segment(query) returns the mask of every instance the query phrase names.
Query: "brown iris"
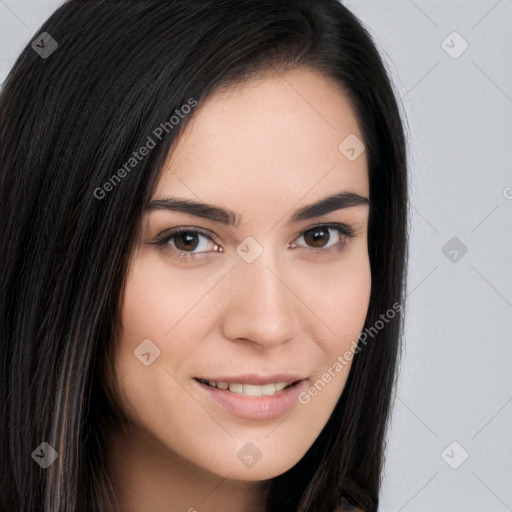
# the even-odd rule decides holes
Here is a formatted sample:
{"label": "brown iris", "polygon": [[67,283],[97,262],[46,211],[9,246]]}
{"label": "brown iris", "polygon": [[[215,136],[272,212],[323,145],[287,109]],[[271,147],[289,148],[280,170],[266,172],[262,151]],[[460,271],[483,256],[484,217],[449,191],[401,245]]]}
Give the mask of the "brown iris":
{"label": "brown iris", "polygon": [[329,240],[330,236],[328,228],[323,227],[319,227],[306,231],[304,234],[304,238],[307,244],[316,247],[323,247]]}
{"label": "brown iris", "polygon": [[174,244],[178,250],[193,250],[197,248],[199,236],[197,233],[189,232],[182,232],[174,235]]}

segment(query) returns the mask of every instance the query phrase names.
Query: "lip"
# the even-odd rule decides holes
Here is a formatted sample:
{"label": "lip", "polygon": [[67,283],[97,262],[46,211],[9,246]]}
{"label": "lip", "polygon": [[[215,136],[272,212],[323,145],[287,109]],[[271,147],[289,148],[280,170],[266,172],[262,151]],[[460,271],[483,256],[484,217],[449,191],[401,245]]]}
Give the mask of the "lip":
{"label": "lip", "polygon": [[[253,384],[262,385],[277,382],[296,382],[293,386],[282,390],[273,396],[254,397],[239,395],[228,390],[223,390],[209,386],[196,379],[193,380],[199,388],[206,396],[229,413],[240,418],[256,421],[270,420],[281,417],[291,410],[298,403],[298,397],[307,387],[307,379],[296,378],[289,375],[281,375],[263,376],[248,375],[226,378],[218,378],[218,381],[232,383]],[[213,381],[217,379],[205,379]]]}

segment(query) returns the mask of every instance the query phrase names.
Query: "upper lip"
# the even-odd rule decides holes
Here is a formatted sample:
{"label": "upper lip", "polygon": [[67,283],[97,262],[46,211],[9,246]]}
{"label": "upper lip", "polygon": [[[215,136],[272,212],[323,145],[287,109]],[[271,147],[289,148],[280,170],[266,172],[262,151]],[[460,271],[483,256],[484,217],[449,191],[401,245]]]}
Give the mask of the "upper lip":
{"label": "upper lip", "polygon": [[260,374],[247,374],[235,376],[228,376],[224,375],[212,377],[197,377],[197,379],[216,382],[237,383],[253,385],[264,385],[272,383],[287,382],[292,383],[306,379],[307,377],[300,376],[295,374],[281,373],[279,374],[264,375]]}

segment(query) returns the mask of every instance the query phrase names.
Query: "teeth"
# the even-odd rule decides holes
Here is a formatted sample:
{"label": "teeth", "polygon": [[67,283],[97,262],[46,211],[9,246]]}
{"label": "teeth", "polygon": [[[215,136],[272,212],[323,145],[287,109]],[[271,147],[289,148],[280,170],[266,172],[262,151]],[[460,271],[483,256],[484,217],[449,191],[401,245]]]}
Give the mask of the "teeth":
{"label": "teeth", "polygon": [[268,384],[261,386],[261,394],[264,396],[273,396],[276,392],[275,384],[269,383],[271,384]]}
{"label": "teeth", "polygon": [[262,386],[258,385],[252,385],[244,384],[242,387],[242,394],[254,397],[260,397],[262,394]]}
{"label": "teeth", "polygon": [[219,382],[211,381],[207,381],[210,386],[223,390],[229,390],[231,392],[241,395],[253,397],[269,396],[273,396],[281,391],[292,383],[290,382],[285,382],[273,383],[262,385],[255,385],[236,383]]}
{"label": "teeth", "polygon": [[239,394],[243,394],[243,388],[242,384],[236,383],[230,383],[229,386],[229,390],[232,392]]}

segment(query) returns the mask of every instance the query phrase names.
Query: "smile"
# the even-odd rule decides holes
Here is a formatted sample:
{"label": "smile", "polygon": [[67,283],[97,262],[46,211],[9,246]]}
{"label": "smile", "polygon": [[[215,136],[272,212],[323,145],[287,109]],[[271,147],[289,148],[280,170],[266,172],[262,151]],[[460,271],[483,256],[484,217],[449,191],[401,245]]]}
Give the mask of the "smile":
{"label": "smile", "polygon": [[290,382],[279,382],[260,385],[247,384],[209,381],[200,378],[199,381],[211,387],[223,390],[227,390],[238,395],[254,397],[269,396],[273,396],[285,389],[295,385],[300,381]]}
{"label": "smile", "polygon": [[225,411],[234,416],[245,419],[255,421],[269,420],[281,417],[290,412],[293,407],[298,403],[298,397],[307,387],[308,379],[287,375],[277,375],[265,377],[259,377],[254,376],[241,376],[230,378],[220,378],[216,380],[197,378],[193,379],[208,401],[212,401],[216,407],[220,406]]}

